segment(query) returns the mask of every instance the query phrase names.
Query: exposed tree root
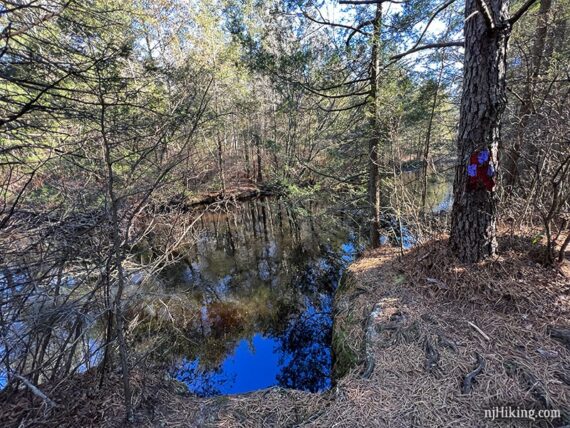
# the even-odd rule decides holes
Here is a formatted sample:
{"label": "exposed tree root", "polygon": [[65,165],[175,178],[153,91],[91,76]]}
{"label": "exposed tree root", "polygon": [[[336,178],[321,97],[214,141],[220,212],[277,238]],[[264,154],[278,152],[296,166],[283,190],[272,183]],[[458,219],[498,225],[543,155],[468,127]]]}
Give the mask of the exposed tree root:
{"label": "exposed tree root", "polygon": [[472,391],[473,385],[476,381],[476,377],[485,369],[486,363],[484,359],[480,354],[476,352],[475,354],[477,361],[477,365],[475,369],[466,375],[463,381],[461,390],[462,394],[468,394]]}

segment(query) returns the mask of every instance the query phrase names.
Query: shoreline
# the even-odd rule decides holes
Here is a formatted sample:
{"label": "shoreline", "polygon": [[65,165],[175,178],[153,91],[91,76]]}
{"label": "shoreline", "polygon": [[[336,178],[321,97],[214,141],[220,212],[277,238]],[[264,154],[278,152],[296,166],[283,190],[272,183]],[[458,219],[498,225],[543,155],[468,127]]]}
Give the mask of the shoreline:
{"label": "shoreline", "polygon": [[[570,281],[557,270],[540,266],[529,255],[525,237],[510,237],[502,235],[502,257],[467,269],[447,256],[444,241],[436,241],[413,249],[400,256],[398,248],[386,247],[366,251],[350,265],[335,294],[333,336],[335,381],[331,389],[323,393],[312,393],[275,387],[246,394],[200,398],[190,395],[176,381],[138,369],[132,372],[136,426],[169,426],[173,425],[217,427],[288,426],[352,426],[377,427],[442,426],[487,427],[498,426],[484,413],[498,406],[517,406],[524,409],[560,410],[560,418],[539,421],[505,420],[501,426],[531,426],[558,427],[570,423],[570,346],[553,332],[552,328],[567,328],[570,317]],[[97,377],[94,372],[74,378],[70,385],[44,392],[61,407],[50,412],[49,422],[64,426],[121,426],[124,415],[118,373],[100,390],[94,388]],[[91,391],[73,400],[79,390]],[[10,403],[13,412],[17,403]]]}

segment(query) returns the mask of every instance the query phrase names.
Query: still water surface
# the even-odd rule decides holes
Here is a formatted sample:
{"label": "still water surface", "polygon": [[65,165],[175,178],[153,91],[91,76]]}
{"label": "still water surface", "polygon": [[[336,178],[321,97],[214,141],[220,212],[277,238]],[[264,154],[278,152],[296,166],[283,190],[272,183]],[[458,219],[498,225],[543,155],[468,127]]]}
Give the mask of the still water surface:
{"label": "still water surface", "polygon": [[[202,396],[241,393],[277,385],[284,387],[317,392],[331,387],[332,355],[332,298],[344,270],[364,247],[367,234],[365,221],[354,213],[336,210],[331,204],[322,201],[293,204],[289,201],[269,198],[244,202],[228,212],[206,214],[197,225],[193,244],[186,249],[180,262],[163,274],[170,293],[184,296],[184,309],[194,314],[194,321],[175,332],[155,331],[155,335],[172,338],[162,346],[172,376],[185,383],[190,391]],[[449,181],[432,181],[428,198],[434,212],[447,211],[451,199]],[[412,246],[416,239],[404,228],[401,242],[406,249]]]}
{"label": "still water surface", "polygon": [[325,206],[312,203],[293,207],[279,200],[266,199],[246,202],[228,213],[208,214],[201,221],[196,242],[174,272],[169,272],[170,283],[179,290],[190,291],[201,303],[199,328],[208,345],[193,355],[182,355],[172,365],[171,373],[194,393],[204,396],[245,392],[276,385],[311,391],[323,391],[331,386],[331,369],[332,297],[344,270],[362,247],[358,223],[348,216],[330,214]]}
{"label": "still water surface", "polygon": [[[344,270],[365,246],[368,224],[359,211],[339,210],[321,194],[318,201],[295,202],[271,198],[240,203],[230,211],[204,214],[194,228],[192,237],[177,250],[177,262],[161,272],[157,282],[147,290],[139,285],[143,274],[137,271],[131,274],[132,305],[127,312],[134,326],[130,336],[134,347],[164,367],[193,393],[203,396],[241,393],[277,385],[284,387],[310,391],[322,391],[330,388],[333,357],[331,350],[333,296]],[[101,329],[95,324],[78,352],[77,371],[84,371],[100,363],[102,355],[100,343]],[[428,197],[429,205],[434,212],[447,211],[452,200],[449,180],[431,181]],[[401,239],[403,247],[410,247],[416,240],[403,225]],[[160,236],[154,236],[152,250],[141,250],[141,257],[152,259],[155,249],[159,248]],[[399,228],[400,223],[393,217],[385,219],[389,227]],[[0,390],[7,381],[0,368]],[[25,323],[12,325],[14,331],[25,328]],[[410,186],[420,183],[410,175]],[[0,286],[7,281],[0,275]]]}

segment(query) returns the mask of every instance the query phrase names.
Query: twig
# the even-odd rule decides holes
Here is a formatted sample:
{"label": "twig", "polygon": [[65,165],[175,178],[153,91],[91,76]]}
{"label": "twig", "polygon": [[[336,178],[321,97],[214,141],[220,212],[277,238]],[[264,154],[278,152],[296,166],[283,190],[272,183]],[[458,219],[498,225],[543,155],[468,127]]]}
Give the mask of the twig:
{"label": "twig", "polygon": [[490,341],[491,341],[490,337],[482,331],[479,327],[472,323],[468,321],[467,323],[481,335],[485,340]]}
{"label": "twig", "polygon": [[13,372],[12,373],[13,376],[18,379],[35,395],[40,398],[44,401],[51,407],[57,407],[57,404],[48,397],[39,388],[34,385],[28,380],[22,376],[17,373]]}
{"label": "twig", "polygon": [[432,252],[431,250],[427,252],[416,260],[419,262],[420,262],[427,258]]}
{"label": "twig", "polygon": [[496,27],[491,10],[485,0],[477,0],[488,27],[490,30],[494,30]]}

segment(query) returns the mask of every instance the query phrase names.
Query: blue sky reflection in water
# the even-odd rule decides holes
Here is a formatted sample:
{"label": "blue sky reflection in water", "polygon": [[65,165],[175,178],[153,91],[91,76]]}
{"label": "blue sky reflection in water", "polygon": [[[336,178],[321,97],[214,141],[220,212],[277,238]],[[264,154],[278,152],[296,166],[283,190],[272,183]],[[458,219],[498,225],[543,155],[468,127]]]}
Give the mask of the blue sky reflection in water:
{"label": "blue sky reflection in water", "polygon": [[187,384],[189,390],[201,396],[242,393],[261,389],[276,385],[288,388],[306,390],[315,392],[328,389],[331,385],[332,356],[331,352],[332,314],[332,296],[323,295],[318,310],[306,299],[307,309],[299,316],[290,320],[282,336],[278,337],[270,337],[257,333],[250,339],[242,339],[237,345],[233,353],[227,356],[221,365],[213,370],[201,370],[199,358],[189,361],[185,359],[176,368],[173,374],[178,380]]}
{"label": "blue sky reflection in water", "polygon": [[[354,258],[360,246],[355,225],[338,218],[332,219],[317,207],[303,207],[303,214],[299,215],[284,205],[274,201],[256,201],[243,205],[239,212],[208,218],[201,226],[201,242],[197,244],[194,255],[189,257],[185,267],[180,268],[185,286],[195,291],[200,290],[203,304],[201,312],[203,335],[211,344],[210,348],[193,355],[183,355],[175,359],[171,374],[187,385],[190,391],[202,396],[241,393],[278,385],[283,387],[312,391],[323,391],[331,387],[332,295],[345,268]],[[249,308],[249,319],[239,318],[233,308],[245,305]],[[225,354],[220,360],[218,348],[225,349]],[[253,318],[257,319],[250,328],[244,328]],[[256,296],[267,294],[271,297],[262,300]],[[247,306],[250,299],[256,304]],[[272,315],[258,315],[274,311]]]}
{"label": "blue sky reflection in water", "polygon": [[233,394],[262,389],[276,384],[278,375],[281,369],[282,357],[275,351],[279,348],[278,341],[272,338],[265,337],[258,333],[254,335],[252,340],[242,339],[238,344],[233,354],[229,355],[218,370],[200,371],[200,360],[184,361],[176,372],[176,379],[185,382],[191,391],[202,396],[222,394]]}

